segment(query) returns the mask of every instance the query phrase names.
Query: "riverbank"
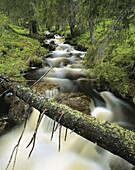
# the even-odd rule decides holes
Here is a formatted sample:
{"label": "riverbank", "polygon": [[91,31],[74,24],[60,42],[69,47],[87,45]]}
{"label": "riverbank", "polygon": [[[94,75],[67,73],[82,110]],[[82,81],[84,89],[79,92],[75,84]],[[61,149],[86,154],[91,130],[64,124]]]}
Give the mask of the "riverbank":
{"label": "riverbank", "polygon": [[22,32],[23,28],[18,27],[18,32],[15,30],[11,29],[11,27],[7,28],[5,28],[1,37],[0,38],[1,41],[0,46],[0,62],[1,66],[0,68],[0,72],[4,74],[12,77],[13,76],[20,76],[20,73],[23,73],[29,70],[31,68],[29,67],[34,67],[38,66],[38,67],[42,65],[42,61],[41,56],[48,52],[48,50],[41,46],[40,42],[34,38],[31,38],[27,36],[22,35]]}

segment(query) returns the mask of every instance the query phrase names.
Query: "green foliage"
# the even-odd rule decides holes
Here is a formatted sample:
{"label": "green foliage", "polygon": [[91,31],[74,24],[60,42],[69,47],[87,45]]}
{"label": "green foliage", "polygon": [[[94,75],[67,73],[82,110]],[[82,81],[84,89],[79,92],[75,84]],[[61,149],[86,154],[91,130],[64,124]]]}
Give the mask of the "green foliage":
{"label": "green foliage", "polygon": [[92,70],[91,68],[91,74],[90,74],[91,76],[96,75],[96,79],[97,83],[99,86],[104,85],[104,88],[108,89],[109,87],[112,91],[119,92],[124,98],[126,93],[127,94],[129,91],[130,86],[130,82],[128,78],[128,75],[124,68],[119,67],[114,64],[115,63],[111,64],[109,62],[105,62],[100,65],[95,66]]}
{"label": "green foliage", "polygon": [[[22,36],[11,31],[5,30],[4,34],[1,36],[0,41],[0,72],[6,74],[10,76],[19,76],[21,71],[22,72],[26,71],[29,69],[30,63],[37,63],[41,62],[41,56],[45,54],[47,51],[45,48],[41,47],[39,42],[37,40]],[[20,30],[17,31],[20,32]]]}
{"label": "green foliage", "polygon": [[2,14],[0,14],[0,36],[2,36],[2,32],[4,31],[4,27],[8,24],[8,17],[7,19],[6,15]]}
{"label": "green foliage", "polygon": [[[109,88],[113,91],[117,92],[123,96],[124,97],[126,96],[125,95],[129,93],[132,86],[131,79],[130,77],[133,70],[135,59],[134,55],[135,53],[134,45],[135,39],[134,35],[135,31],[133,29],[133,25],[130,25],[129,31],[121,30],[120,34],[117,30],[113,35],[107,43],[106,45],[105,43],[106,41],[108,37],[103,32],[98,30],[98,35],[96,30],[95,34],[98,41],[92,46],[94,47],[89,47],[87,54],[85,58],[85,64],[84,64],[86,68],[91,68],[90,71],[90,76],[95,77],[96,77],[97,81],[97,84],[102,85],[104,85],[104,88],[108,89]],[[105,44],[105,48],[103,45]],[[135,94],[130,94],[133,95]]]}
{"label": "green foliage", "polygon": [[[62,27],[58,28],[60,29],[55,32],[63,36],[68,37],[70,36],[70,30],[69,26],[65,26],[63,31]],[[53,26],[51,30],[53,31],[56,30],[55,26],[54,28]]]}
{"label": "green foliage", "polygon": [[23,35],[27,34],[25,35],[29,34],[29,30],[23,27],[18,26],[13,24],[9,24],[9,25],[16,33],[21,34],[25,34]]}
{"label": "green foliage", "polygon": [[88,31],[84,33],[79,35],[80,36],[77,36],[71,40],[72,45],[73,44],[77,44],[86,48],[88,48],[90,43],[90,36],[89,31]]}

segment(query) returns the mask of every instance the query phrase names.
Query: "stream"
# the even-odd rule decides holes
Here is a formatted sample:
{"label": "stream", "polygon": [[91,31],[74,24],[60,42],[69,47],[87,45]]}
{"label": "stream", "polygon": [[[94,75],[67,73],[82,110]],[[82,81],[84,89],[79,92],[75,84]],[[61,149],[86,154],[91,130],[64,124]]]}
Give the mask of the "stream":
{"label": "stream", "polygon": [[[32,146],[26,148],[26,147],[30,141],[34,131],[39,114],[38,110],[33,107],[33,111],[29,120],[28,121],[24,135],[19,146],[15,167],[15,170],[61,170],[111,170],[109,169],[118,170],[125,170],[132,169],[132,165],[120,158],[99,147],[91,142],[88,141],[80,136],[69,130],[66,141],[64,139],[66,129],[62,126],[61,147],[60,152],[58,151],[59,145],[59,130],[57,129],[51,142],[50,139],[53,126],[53,121],[45,115],[39,127],[36,140],[35,147],[30,158],[28,160],[28,156]],[[25,77],[30,80],[37,80],[46,73],[47,73],[34,89],[38,90],[44,95],[48,98],[53,99],[58,95],[62,93],[70,93],[87,92],[92,98],[91,106],[92,116],[105,120],[112,122],[116,122],[121,125],[125,127],[129,126],[135,128],[134,124],[135,122],[133,118],[134,116],[134,109],[127,104],[123,101],[115,97],[112,93],[108,92],[103,92],[100,94],[96,91],[91,88],[89,80],[87,80],[87,75],[85,70],[81,68],[81,63],[85,56],[86,52],[75,50],[73,46],[64,43],[65,41],[64,37],[58,35],[54,35],[54,39],[49,39],[44,42],[49,43],[53,41],[56,46],[55,51],[51,51],[46,55],[42,57],[43,63],[43,68],[34,69],[27,75]],[[6,167],[10,158],[10,156],[15,145],[16,145],[23,127],[23,125],[16,127],[11,131],[4,135],[0,139],[0,144],[1,148],[0,155],[0,170],[4,170]],[[15,156],[13,156],[12,160],[8,169],[12,170],[13,165]],[[130,111],[129,118],[128,120],[126,115],[127,110]],[[114,112],[118,112],[121,114],[114,116]],[[33,85],[30,82],[29,86]]]}

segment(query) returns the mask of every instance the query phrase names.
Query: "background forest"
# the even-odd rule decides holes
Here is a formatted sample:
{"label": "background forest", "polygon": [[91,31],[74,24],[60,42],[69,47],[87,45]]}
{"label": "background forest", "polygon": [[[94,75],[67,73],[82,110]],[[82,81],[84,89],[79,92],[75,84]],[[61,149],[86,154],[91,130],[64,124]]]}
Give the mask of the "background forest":
{"label": "background forest", "polygon": [[19,76],[21,72],[28,70],[32,63],[41,63],[41,56],[47,52],[47,51],[38,40],[41,38],[45,30],[54,31],[64,36],[69,39],[71,44],[76,45],[82,50],[87,50],[87,54],[84,59],[82,66],[88,70],[88,74],[97,86],[103,89],[109,89],[116,94],[118,94],[135,102],[135,49],[134,45],[135,39],[135,0],[69,0],[4,0],[0,2],[0,72],[1,72],[10,76]]}

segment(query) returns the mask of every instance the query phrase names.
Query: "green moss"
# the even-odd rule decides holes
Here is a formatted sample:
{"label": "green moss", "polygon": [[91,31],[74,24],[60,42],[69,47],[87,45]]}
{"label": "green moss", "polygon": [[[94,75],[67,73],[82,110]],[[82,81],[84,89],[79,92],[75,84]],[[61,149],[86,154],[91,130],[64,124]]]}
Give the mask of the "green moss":
{"label": "green moss", "polygon": [[29,34],[29,30],[23,27],[17,26],[18,25],[9,24],[10,27],[14,29],[13,30],[17,33],[22,34],[27,34],[25,35]]}
{"label": "green moss", "polygon": [[[31,63],[41,63],[41,56],[48,52],[47,51],[45,48],[41,47],[40,43],[37,40],[20,35],[10,30],[5,30],[1,37],[0,38],[0,62],[1,66],[0,68],[0,72],[10,76],[19,76],[20,72],[23,72],[28,70]],[[16,26],[16,31],[20,32],[19,27]]]}

